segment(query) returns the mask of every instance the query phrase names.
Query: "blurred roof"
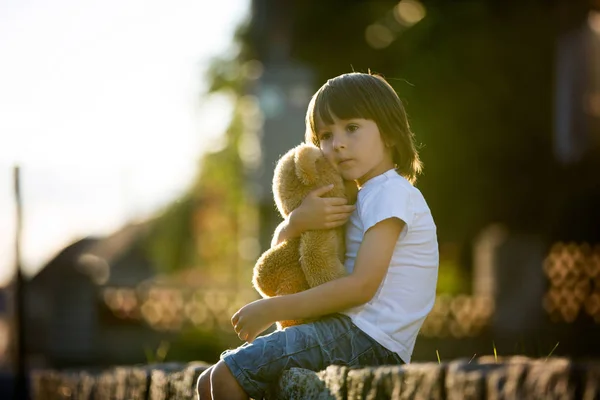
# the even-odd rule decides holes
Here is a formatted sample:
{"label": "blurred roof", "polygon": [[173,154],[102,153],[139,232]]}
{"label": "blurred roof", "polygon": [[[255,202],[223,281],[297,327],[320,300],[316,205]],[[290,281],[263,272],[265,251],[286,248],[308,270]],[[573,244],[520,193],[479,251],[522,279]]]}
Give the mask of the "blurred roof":
{"label": "blurred roof", "polygon": [[[143,257],[138,254],[133,255],[137,242],[147,231],[149,225],[148,221],[134,224],[128,224],[121,229],[106,237],[88,237],[81,239],[66,247],[61,252],[42,268],[40,272],[30,280],[45,280],[47,275],[60,276],[74,272],[88,276],[94,283],[101,285],[109,283],[116,284],[150,277],[153,273],[148,261],[139,259]],[[126,276],[132,273],[134,268],[136,271],[130,280]],[[120,268],[120,264],[127,265],[127,268]]]}

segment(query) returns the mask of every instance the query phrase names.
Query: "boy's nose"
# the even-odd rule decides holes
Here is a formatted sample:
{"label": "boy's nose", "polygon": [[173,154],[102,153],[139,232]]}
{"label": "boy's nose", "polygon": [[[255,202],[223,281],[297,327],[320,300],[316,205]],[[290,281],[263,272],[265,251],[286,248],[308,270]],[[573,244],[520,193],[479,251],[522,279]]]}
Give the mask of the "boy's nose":
{"label": "boy's nose", "polygon": [[334,143],[334,149],[337,150],[344,149],[345,147],[346,146],[342,143],[338,142],[339,143]]}
{"label": "boy's nose", "polygon": [[342,137],[334,137],[333,142],[333,146],[335,150],[345,148],[345,143]]}

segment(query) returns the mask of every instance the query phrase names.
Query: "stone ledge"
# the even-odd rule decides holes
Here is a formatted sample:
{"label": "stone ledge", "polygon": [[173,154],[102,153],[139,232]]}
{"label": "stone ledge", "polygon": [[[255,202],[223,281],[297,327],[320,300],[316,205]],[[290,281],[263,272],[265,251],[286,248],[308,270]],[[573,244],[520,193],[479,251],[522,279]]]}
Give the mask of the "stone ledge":
{"label": "stone ledge", "polygon": [[269,396],[270,399],[282,399],[297,400],[310,398],[322,400],[361,399],[436,399],[445,400],[482,399],[581,399],[589,400],[600,399],[600,362],[573,362],[565,358],[533,359],[522,357],[499,358],[497,363],[493,357],[483,357],[472,361],[463,359],[445,363],[417,363],[401,366],[388,366],[372,368],[352,369],[340,366],[330,366],[325,370],[317,373],[300,369],[292,369],[284,373],[278,385]]}
{"label": "stone ledge", "polygon": [[178,363],[152,364],[136,366],[121,366],[99,371],[79,370],[67,370],[63,371],[45,370],[33,371],[31,375],[31,400],[91,399],[98,400],[104,399],[127,400],[132,399],[153,400],[188,399],[194,398],[197,378],[210,364],[202,362],[193,362],[188,364]]}
{"label": "stone ledge", "polygon": [[[600,361],[574,362],[566,358],[534,359],[523,357],[513,357],[499,358],[497,363],[493,357],[482,357],[471,361],[464,359],[443,363],[416,363],[400,366],[389,366],[355,369],[339,366],[330,366],[322,372],[316,372],[294,368],[284,373],[267,398],[280,400],[331,399],[438,399],[442,400],[485,399],[578,399],[591,400],[600,399]],[[32,372],[32,400],[79,399],[139,399],[158,400],[194,398],[196,379],[210,365],[202,362],[174,363],[112,368],[96,372],[82,370],[64,371],[43,370]]]}

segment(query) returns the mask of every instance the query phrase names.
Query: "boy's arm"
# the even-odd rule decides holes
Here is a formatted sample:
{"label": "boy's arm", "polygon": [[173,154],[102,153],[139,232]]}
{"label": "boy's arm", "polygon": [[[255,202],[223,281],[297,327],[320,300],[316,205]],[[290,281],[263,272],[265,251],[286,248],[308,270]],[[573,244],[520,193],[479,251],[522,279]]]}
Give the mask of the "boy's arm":
{"label": "boy's arm", "polygon": [[302,232],[298,231],[298,229],[295,229],[293,225],[290,225],[290,219],[286,218],[279,224],[274,233],[271,243],[271,247],[274,247],[286,240],[289,240],[299,236]]}
{"label": "boy's arm", "polygon": [[241,339],[251,341],[275,321],[307,319],[342,311],[365,303],[372,299],[386,274],[397,240],[405,224],[400,219],[390,218],[376,224],[366,232],[358,252],[354,270],[352,274],[323,284],[299,293],[259,300],[249,304],[238,311],[232,318],[232,323]]}
{"label": "boy's arm", "polygon": [[271,242],[271,248],[284,241],[300,236],[304,232],[310,230],[335,228],[344,225],[355,207],[354,205],[347,205],[347,200],[343,198],[325,198],[321,197],[331,189],[333,185],[329,185],[316,189],[307,195],[299,207],[292,211],[288,217],[277,227]]}
{"label": "boy's arm", "polygon": [[387,272],[396,242],[405,223],[395,217],[378,223],[366,232],[358,252],[353,272],[348,276],[328,282],[305,291],[291,295],[273,298],[272,306],[275,320],[289,320],[306,319],[325,315],[361,305],[371,300],[375,294]]}

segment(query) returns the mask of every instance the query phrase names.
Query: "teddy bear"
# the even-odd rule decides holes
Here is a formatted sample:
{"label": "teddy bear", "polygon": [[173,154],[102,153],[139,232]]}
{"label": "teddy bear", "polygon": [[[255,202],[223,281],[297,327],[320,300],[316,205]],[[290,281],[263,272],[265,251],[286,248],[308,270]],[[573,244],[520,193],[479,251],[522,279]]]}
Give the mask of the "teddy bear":
{"label": "teddy bear", "polygon": [[[344,260],[345,252],[344,227],[330,229],[305,231],[300,237],[287,240],[265,251],[258,259],[253,269],[252,284],[263,298],[296,293],[346,275]],[[277,209],[285,220],[294,209],[298,207],[310,192],[321,187],[333,184],[333,188],[324,196],[346,198],[351,205],[356,199],[356,185],[352,182],[345,182],[337,171],[325,158],[320,149],[310,144],[300,144],[290,150],[279,159],[275,168],[272,188]],[[308,321],[277,321],[277,328],[281,329]]]}

